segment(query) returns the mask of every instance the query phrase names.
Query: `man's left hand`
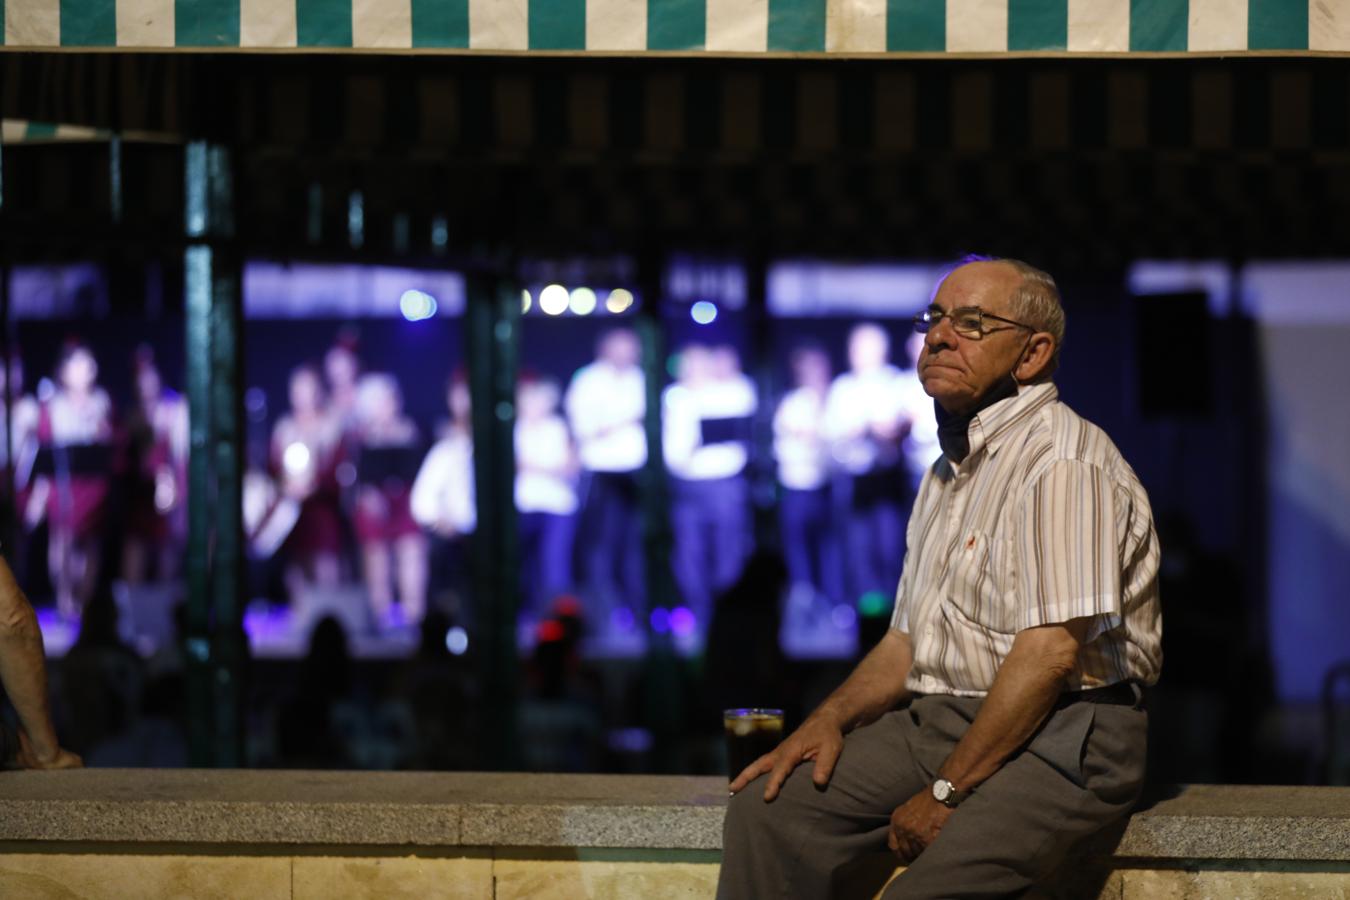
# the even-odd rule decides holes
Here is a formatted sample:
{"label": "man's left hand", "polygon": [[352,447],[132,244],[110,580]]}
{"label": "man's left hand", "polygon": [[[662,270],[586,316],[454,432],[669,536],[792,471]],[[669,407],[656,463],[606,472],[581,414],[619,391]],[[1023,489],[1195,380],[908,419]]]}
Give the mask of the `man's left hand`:
{"label": "man's left hand", "polygon": [[926,788],[912,797],[892,813],[887,843],[889,848],[902,862],[912,863],[925,848],[935,840],[954,810],[937,801]]}

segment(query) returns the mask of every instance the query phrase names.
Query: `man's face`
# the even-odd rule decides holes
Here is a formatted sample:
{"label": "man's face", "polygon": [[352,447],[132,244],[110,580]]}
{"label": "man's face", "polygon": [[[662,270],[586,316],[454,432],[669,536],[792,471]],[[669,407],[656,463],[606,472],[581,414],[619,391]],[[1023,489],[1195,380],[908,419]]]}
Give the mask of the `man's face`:
{"label": "man's face", "polygon": [[[996,321],[986,323],[992,330],[978,339],[957,334],[948,318],[944,318],[926,334],[918,364],[918,373],[925,391],[949,412],[960,414],[975,408],[988,391],[1016,366],[1028,336],[1028,331]],[[1015,319],[1010,308],[1011,297],[1021,280],[1020,273],[1006,264],[982,261],[968,264],[952,272],[942,283],[932,304],[946,313],[960,307],[979,307],[987,313]]]}

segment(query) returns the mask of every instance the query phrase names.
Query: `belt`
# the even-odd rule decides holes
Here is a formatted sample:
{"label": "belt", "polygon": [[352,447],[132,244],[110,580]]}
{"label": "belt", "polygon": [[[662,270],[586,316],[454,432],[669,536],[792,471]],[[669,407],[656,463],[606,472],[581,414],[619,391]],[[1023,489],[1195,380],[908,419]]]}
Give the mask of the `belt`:
{"label": "belt", "polygon": [[1142,709],[1144,704],[1143,692],[1134,681],[1122,681],[1103,687],[1062,693],[1055,708],[1063,708],[1078,702],[1128,706]]}

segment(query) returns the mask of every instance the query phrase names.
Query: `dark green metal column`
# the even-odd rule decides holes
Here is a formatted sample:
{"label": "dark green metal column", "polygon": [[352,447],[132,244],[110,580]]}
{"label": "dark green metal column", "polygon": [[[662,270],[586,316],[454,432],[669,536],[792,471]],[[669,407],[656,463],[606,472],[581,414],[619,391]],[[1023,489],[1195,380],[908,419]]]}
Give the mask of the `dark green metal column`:
{"label": "dark green metal column", "polygon": [[[12,345],[10,329],[9,267],[7,242],[5,233],[3,164],[4,150],[3,141],[0,139],[0,364],[4,367],[5,383],[3,432],[0,436],[6,448],[13,449],[12,439],[14,386],[10,377],[12,373],[10,353]],[[19,531],[17,523],[21,512],[18,508],[15,483],[15,471],[17,463],[8,452],[4,455],[8,462],[3,475],[5,482],[2,487],[8,500],[6,514],[0,524],[0,545],[14,553],[14,541]]]}
{"label": "dark green metal column", "polygon": [[773,450],[774,401],[783,394],[778,382],[767,303],[767,261],[763,252],[756,250],[746,262],[747,302],[750,336],[749,359],[751,372],[758,392],[758,410],[753,420],[753,442],[749,469],[754,527],[754,546],[761,548],[780,548],[778,517],[779,488]]}
{"label": "dark green metal column", "polygon": [[[15,395],[12,381],[11,350],[13,343],[11,339],[10,303],[9,290],[10,267],[5,255],[4,242],[0,240],[0,366],[3,366],[5,389],[3,398],[4,414],[0,436],[6,448],[13,451],[13,412]],[[6,548],[12,559],[16,558],[16,539],[19,534],[18,522],[22,512],[18,507],[15,476],[18,462],[9,451],[4,455],[7,462],[3,472],[4,483],[0,486],[6,499],[3,519],[0,523],[0,547]],[[4,210],[0,196],[0,213]]]}
{"label": "dark green metal column", "polygon": [[[642,349],[642,365],[647,396],[645,421],[648,455],[641,477],[642,528],[648,609],[675,607],[680,601],[671,566],[673,539],[670,514],[670,491],[663,451],[662,398],[667,376],[667,350],[661,312],[661,290],[664,256],[651,250],[639,258],[639,286],[641,302],[635,322]],[[649,615],[642,624],[648,630],[648,651],[643,663],[641,682],[643,686],[641,722],[655,738],[650,764],[657,773],[677,772],[686,715],[685,672],[669,632],[661,633],[651,629]]]}
{"label": "dark green metal column", "polygon": [[476,272],[469,276],[465,339],[472,407],[477,526],[473,541],[473,594],[471,601],[477,624],[480,670],[482,674],[485,734],[480,748],[484,768],[510,770],[519,765],[516,720],[519,681],[516,639],[520,565],[514,492],[515,465],[514,446],[515,396],[521,304],[519,289],[496,272]]}
{"label": "dark green metal column", "polygon": [[242,590],[240,337],[241,333],[241,261],[233,244],[233,184],[228,151],[224,147],[193,141],[185,150],[186,237],[185,280],[187,387],[190,421],[187,576],[188,597],[187,650],[189,739],[190,760],[193,765],[227,767],[242,764],[241,692],[239,681],[243,667]]}
{"label": "dark green metal column", "polygon": [[655,254],[647,254],[639,259],[639,288],[641,301],[635,323],[642,350],[642,365],[646,390],[646,413],[644,423],[648,453],[647,462],[641,474],[643,540],[648,608],[673,607],[679,602],[670,562],[673,539],[669,511],[669,487],[663,451],[662,396],[666,381],[667,348],[661,318],[661,288],[662,256]]}

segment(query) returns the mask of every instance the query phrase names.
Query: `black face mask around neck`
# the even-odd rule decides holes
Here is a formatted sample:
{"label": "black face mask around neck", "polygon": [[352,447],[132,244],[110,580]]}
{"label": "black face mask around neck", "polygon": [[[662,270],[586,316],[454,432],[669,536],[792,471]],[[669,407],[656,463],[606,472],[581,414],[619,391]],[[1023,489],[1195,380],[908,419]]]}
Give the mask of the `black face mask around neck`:
{"label": "black face mask around neck", "polygon": [[958,464],[962,463],[969,453],[969,426],[975,415],[997,402],[1016,395],[1018,391],[1018,384],[1010,372],[997,382],[987,393],[974,408],[967,412],[959,414],[949,413],[935,400],[934,402],[940,447],[947,458]]}

